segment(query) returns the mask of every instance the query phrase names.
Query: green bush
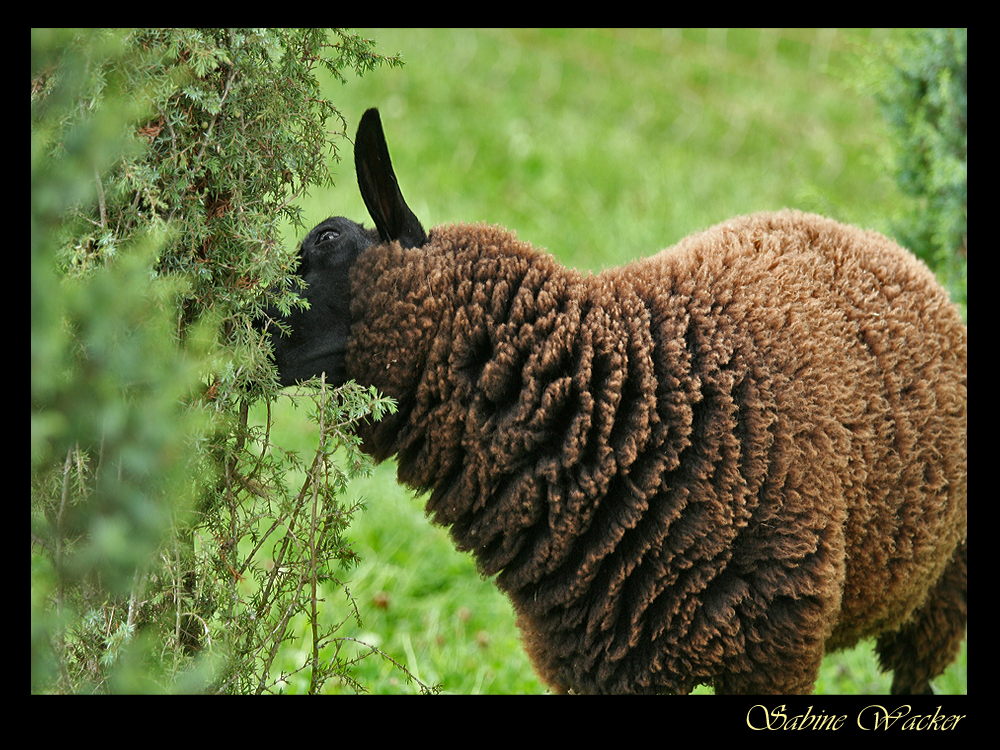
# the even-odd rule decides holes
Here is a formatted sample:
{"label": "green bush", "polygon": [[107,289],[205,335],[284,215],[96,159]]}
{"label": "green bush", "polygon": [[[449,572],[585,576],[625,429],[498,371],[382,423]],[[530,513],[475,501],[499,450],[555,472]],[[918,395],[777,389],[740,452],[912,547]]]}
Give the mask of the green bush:
{"label": "green bush", "polygon": [[[282,289],[280,307],[302,304],[284,283],[295,259],[277,240],[281,221],[302,226],[295,203],[309,187],[332,184],[329,160],[347,123],[317,84],[316,70],[364,72],[400,59],[373,54],[373,42],[341,31],[295,29],[259,31],[142,29],[122,31],[32,31],[32,305],[31,316],[32,692],[275,691],[285,682],[271,667],[290,637],[288,623],[299,612],[311,620],[310,644],[298,661],[313,691],[334,675],[355,686],[351,660],[339,658],[337,626],[319,627],[317,587],[357,557],[341,536],[357,507],[339,502],[348,478],[369,470],[349,427],[369,413],[380,416],[392,403],[356,386],[310,389],[311,417],[320,427],[318,445],[309,459],[271,444],[268,426],[247,426],[251,403],[273,404],[279,390],[265,341],[252,325],[270,288]],[[287,485],[292,468],[305,474],[300,488]],[[342,620],[358,614],[348,593]]]}
{"label": "green bush", "polygon": [[903,193],[910,197],[905,213],[893,222],[893,232],[899,240],[935,269],[951,292],[955,301],[964,307],[967,302],[967,225],[968,221],[967,180],[967,29],[913,29],[899,35],[884,46],[868,65],[866,83],[878,102],[890,132],[888,161]]}

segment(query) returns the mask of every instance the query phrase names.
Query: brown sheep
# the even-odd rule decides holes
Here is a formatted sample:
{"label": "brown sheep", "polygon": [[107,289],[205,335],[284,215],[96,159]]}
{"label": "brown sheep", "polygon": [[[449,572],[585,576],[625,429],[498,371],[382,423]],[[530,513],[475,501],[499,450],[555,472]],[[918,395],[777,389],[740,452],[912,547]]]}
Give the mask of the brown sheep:
{"label": "brown sheep", "polygon": [[269,328],[282,384],[325,373],[334,384],[353,379],[398,400],[398,413],[359,428],[365,447],[378,461],[396,455],[400,481],[428,493],[427,510],[512,600],[528,653],[543,680],[560,693],[687,692],[702,683],[719,693],[795,693],[811,691],[824,653],[874,635],[883,668],[894,672],[893,693],[930,692],[930,682],[954,659],[967,621],[967,332],[958,312],[924,264],[883,236],[791,210],[732,219],[644,260],[591,276],[570,270],[500,227],[461,224],[424,231],[401,197],[375,109],[359,124],[355,152],[359,184],[378,232],[338,217],[322,222],[302,243],[299,270],[311,308],[284,317],[290,336]]}

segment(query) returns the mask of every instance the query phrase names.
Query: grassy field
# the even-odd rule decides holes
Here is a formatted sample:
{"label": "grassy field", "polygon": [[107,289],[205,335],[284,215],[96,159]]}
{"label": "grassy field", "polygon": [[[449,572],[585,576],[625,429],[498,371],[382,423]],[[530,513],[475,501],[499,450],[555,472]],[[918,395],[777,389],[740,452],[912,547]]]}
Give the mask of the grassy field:
{"label": "grassy field", "polygon": [[[379,106],[395,168],[405,199],[427,227],[450,221],[487,221],[516,229],[521,238],[550,251],[571,267],[598,270],[655,252],[688,234],[738,214],[789,207],[819,212],[849,223],[884,231],[901,202],[881,160],[882,135],[874,105],[850,86],[859,55],[882,42],[884,33],[812,31],[634,31],[372,30],[381,53],[401,53],[408,64],[401,70],[380,70],[344,85],[331,82],[329,93],[347,118],[351,138],[364,109]],[[396,484],[393,464],[386,463],[369,480],[352,484],[350,500],[362,496],[369,507],[349,531],[364,562],[344,576],[362,611],[363,627],[349,621],[340,632],[378,646],[424,681],[455,693],[544,693],[521,650],[510,605],[423,515],[421,500]],[[879,673],[869,644],[827,658],[816,691],[823,693],[888,693],[889,679]],[[345,215],[371,224],[356,187],[350,143],[342,141],[341,179],[337,189],[302,200],[309,226],[330,215]],[[373,693],[415,692],[391,663],[374,655],[358,666],[358,679]],[[280,444],[309,453],[317,440],[284,399],[277,409],[274,434]],[[964,648],[962,658],[936,685],[940,692],[967,692]],[[331,587],[324,612],[334,622],[347,616],[343,592]],[[300,693],[305,686],[292,679],[287,691]],[[302,238],[288,232],[288,248]]]}

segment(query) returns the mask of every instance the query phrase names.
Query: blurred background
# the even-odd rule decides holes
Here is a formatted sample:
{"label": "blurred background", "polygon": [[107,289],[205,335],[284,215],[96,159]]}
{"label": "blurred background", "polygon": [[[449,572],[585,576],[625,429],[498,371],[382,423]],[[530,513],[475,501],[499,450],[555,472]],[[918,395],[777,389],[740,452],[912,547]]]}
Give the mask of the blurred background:
{"label": "blurred background", "polygon": [[[300,200],[308,227],[334,214],[371,224],[356,185],[351,142],[362,112],[379,107],[393,163],[404,197],[426,227],[454,221],[500,223],[569,266],[596,271],[645,256],[734,215],[792,207],[897,236],[894,226],[913,209],[915,199],[903,194],[891,168],[894,143],[872,89],[883,75],[870,59],[901,38],[890,30],[430,30],[370,29],[361,33],[377,40],[380,54],[401,54],[407,65],[328,83],[327,93],[347,119],[347,139],[341,140],[338,187]],[[511,606],[492,584],[478,577],[471,558],[454,550],[444,530],[432,527],[423,514],[421,499],[395,483],[395,465],[387,461],[370,480],[353,482],[349,499],[362,498],[368,507],[347,532],[363,562],[342,576],[362,609],[363,625],[349,621],[340,632],[381,648],[423,681],[456,693],[544,693],[521,650]],[[816,692],[888,693],[889,679],[879,674],[869,643],[826,659]],[[283,399],[275,409],[277,443],[309,452],[317,443],[298,412]],[[367,659],[358,666],[359,681],[374,692],[415,692],[384,659]],[[935,683],[939,692],[967,692],[964,645],[962,659]],[[326,614],[332,623],[346,618],[342,591],[331,588]],[[964,299],[964,287],[954,271],[942,271],[955,299]],[[290,253],[302,238],[289,228],[285,241]],[[292,676],[286,690],[305,691]]]}

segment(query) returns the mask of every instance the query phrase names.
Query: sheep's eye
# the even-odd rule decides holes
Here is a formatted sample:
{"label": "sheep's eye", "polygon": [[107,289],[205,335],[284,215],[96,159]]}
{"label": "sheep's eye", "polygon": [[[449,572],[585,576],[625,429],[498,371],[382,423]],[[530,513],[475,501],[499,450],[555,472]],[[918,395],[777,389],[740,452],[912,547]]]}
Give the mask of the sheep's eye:
{"label": "sheep's eye", "polygon": [[335,230],[325,230],[320,236],[319,240],[321,243],[330,241],[335,240],[340,237],[340,233]]}

